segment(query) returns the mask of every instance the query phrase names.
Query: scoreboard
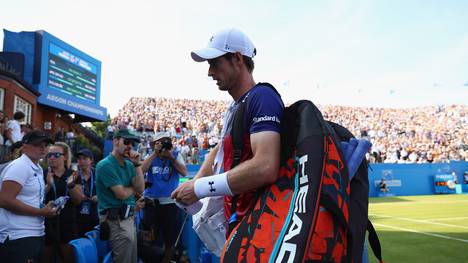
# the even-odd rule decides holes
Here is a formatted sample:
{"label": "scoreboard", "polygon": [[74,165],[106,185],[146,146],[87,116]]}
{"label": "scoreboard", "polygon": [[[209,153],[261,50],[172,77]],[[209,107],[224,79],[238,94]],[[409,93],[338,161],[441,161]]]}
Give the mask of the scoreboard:
{"label": "scoreboard", "polygon": [[84,59],[74,55],[60,47],[52,43],[49,46],[48,73],[48,79],[47,81],[49,88],[57,90],[80,99],[88,100],[94,104],[96,101],[96,88],[97,82],[96,65]]}
{"label": "scoreboard", "polygon": [[40,95],[36,101],[40,104],[63,110],[72,114],[78,114],[80,120],[85,121],[107,120],[107,108],[100,106],[101,82],[101,61],[91,56],[43,30],[28,32],[24,31],[20,32],[12,32],[4,29],[4,51],[22,53],[24,56],[24,80],[30,84]]}
{"label": "scoreboard", "polygon": [[94,119],[105,121],[107,118],[107,109],[100,106],[100,90],[101,68],[101,62],[67,43],[44,31],[36,31],[40,36],[40,64],[40,81],[38,87],[38,91],[42,94],[38,99],[39,103],[62,109],[72,113],[90,117]]}

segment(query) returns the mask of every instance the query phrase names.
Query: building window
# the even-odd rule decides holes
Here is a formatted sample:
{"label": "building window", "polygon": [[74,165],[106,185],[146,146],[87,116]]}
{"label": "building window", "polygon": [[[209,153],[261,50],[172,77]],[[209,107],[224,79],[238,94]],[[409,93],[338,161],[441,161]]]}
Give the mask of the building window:
{"label": "building window", "polygon": [[15,96],[14,105],[14,110],[13,112],[21,111],[22,112],[25,114],[25,118],[24,120],[26,123],[31,124],[32,112],[32,105],[25,100],[18,96]]}
{"label": "building window", "polygon": [[5,90],[2,88],[0,88],[0,110],[2,110],[3,112],[4,108],[4,98]]}

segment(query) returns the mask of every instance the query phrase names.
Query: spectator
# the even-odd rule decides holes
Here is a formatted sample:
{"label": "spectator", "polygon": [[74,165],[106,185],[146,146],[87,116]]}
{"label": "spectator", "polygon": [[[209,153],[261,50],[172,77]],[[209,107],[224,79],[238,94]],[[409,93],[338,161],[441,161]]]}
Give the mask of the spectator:
{"label": "spectator", "polygon": [[22,139],[22,135],[21,131],[20,122],[24,120],[25,116],[24,112],[19,111],[14,113],[13,120],[8,121],[7,128],[7,142],[4,143],[7,145],[11,145],[16,142],[21,140]]}
{"label": "spectator", "polygon": [[15,160],[21,156],[22,154],[23,141],[18,141],[9,147],[9,151],[5,159],[8,162],[1,164],[0,165],[0,174],[6,166],[10,164],[11,161]]}
{"label": "spectator", "polygon": [[84,148],[76,153],[78,164],[78,175],[75,180],[74,186],[70,191],[72,199],[76,205],[78,235],[83,236],[87,232],[92,230],[95,226],[99,224],[99,220],[97,212],[97,205],[98,199],[96,193],[96,179],[93,167],[94,156],[91,150]]}
{"label": "spectator", "polygon": [[26,134],[22,139],[23,145],[21,157],[14,160],[8,167],[4,169],[0,176],[0,259],[4,262],[38,262],[43,248],[44,224],[44,217],[52,217],[56,215],[56,211],[51,201],[44,206],[44,192],[45,184],[43,178],[43,172],[42,168],[39,164],[39,160],[45,157],[48,146],[52,141],[41,131],[36,130]]}
{"label": "spectator", "polygon": [[385,193],[386,193],[390,190],[387,187],[387,185],[384,179],[385,178],[382,178],[379,184],[379,188],[380,192]]}
{"label": "spectator", "polygon": [[[333,121],[348,128],[356,136],[370,140],[373,144],[371,151],[373,157],[368,159],[374,162],[397,163],[412,163],[445,162],[451,160],[468,160],[468,106],[460,105],[452,105],[441,107],[421,107],[405,109],[398,109],[367,107],[319,106],[326,119]],[[228,103],[224,101],[195,100],[158,98],[131,98],[127,104],[122,108],[112,122],[114,126],[131,124],[136,127],[142,132],[170,131],[172,135],[176,137],[174,148],[181,146],[185,136],[189,136],[192,143],[189,147],[206,148],[205,137],[208,137],[208,146],[211,150],[220,139],[224,114],[220,113],[226,111]],[[186,123],[182,130],[182,122]],[[156,127],[153,131],[148,127]]]}
{"label": "spectator", "polygon": [[[73,249],[68,242],[78,237],[77,231],[75,207],[73,203],[69,201],[59,213],[58,217],[46,219],[45,224],[45,228],[46,232],[43,258],[42,262],[54,262],[59,257],[61,262],[74,262]],[[53,201],[62,196],[69,196],[69,189],[76,176],[71,169],[71,154],[70,147],[63,142],[57,142],[50,147],[46,157],[49,168],[44,174],[47,184],[45,188],[46,197],[45,198],[46,202]]]}
{"label": "spectator", "polygon": [[96,165],[96,188],[99,201],[98,208],[101,222],[108,225],[110,232],[110,244],[112,251],[114,263],[137,263],[137,239],[134,216],[135,202],[135,196],[143,194],[144,188],[144,180],[141,168],[140,157],[138,153],[131,149],[140,139],[128,131],[130,130],[122,129],[114,132],[113,145],[113,151]]}
{"label": "spectator", "polygon": [[180,228],[178,220],[179,216],[179,210],[170,196],[173,190],[175,190],[179,184],[179,179],[180,175],[187,176],[187,169],[180,153],[172,149],[170,133],[166,132],[158,132],[154,139],[154,151],[148,158],[143,161],[142,170],[148,173],[146,182],[150,185],[145,191],[144,196],[154,201],[144,207],[143,229],[147,231],[155,231],[155,236],[158,236],[158,232],[162,234],[165,246],[165,255],[169,256],[171,252],[171,248],[175,243]]}

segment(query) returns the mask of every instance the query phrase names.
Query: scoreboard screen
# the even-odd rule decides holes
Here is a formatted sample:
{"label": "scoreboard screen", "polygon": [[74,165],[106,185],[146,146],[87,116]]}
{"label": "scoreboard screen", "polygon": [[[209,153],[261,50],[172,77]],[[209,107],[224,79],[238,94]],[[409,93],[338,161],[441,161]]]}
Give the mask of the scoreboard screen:
{"label": "scoreboard screen", "polygon": [[49,106],[56,109],[61,109],[68,113],[78,115],[77,121],[107,121],[107,108],[100,106],[101,88],[101,61],[74,47],[68,43],[54,36],[43,30],[28,32],[24,31],[20,32],[12,32],[4,29],[4,51],[22,53],[24,56],[24,78],[40,96],[37,99],[38,104]]}
{"label": "scoreboard screen", "polygon": [[48,70],[48,77],[47,82],[49,88],[62,92],[74,97],[96,103],[97,91],[97,66],[83,58],[75,55],[50,42],[49,47]]}

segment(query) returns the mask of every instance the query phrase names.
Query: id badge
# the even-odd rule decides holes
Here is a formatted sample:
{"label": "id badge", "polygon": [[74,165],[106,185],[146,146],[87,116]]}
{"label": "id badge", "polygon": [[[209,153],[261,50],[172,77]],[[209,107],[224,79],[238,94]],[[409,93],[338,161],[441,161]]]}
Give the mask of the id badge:
{"label": "id badge", "polygon": [[90,215],[91,206],[91,202],[87,201],[83,201],[81,205],[80,215],[81,214],[88,215]]}

